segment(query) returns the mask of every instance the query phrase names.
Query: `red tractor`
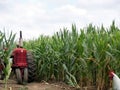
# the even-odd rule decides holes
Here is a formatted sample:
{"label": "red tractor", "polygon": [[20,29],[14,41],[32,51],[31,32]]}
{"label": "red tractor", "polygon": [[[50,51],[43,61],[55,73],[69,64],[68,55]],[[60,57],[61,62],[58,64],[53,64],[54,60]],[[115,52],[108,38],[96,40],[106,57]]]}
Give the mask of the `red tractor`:
{"label": "red tractor", "polygon": [[24,82],[26,83],[28,80],[28,69],[27,56],[27,50],[23,48],[18,45],[17,48],[16,47],[13,51],[12,58],[13,56],[13,63],[12,67],[14,70],[19,84],[20,82],[20,84]]}
{"label": "red tractor", "polygon": [[[14,48],[13,52],[11,56],[13,65],[12,63],[12,70],[15,72],[17,80],[19,84],[22,84],[33,81],[35,78],[35,72],[36,68],[35,66],[35,62],[33,58],[33,56],[31,52],[26,50],[26,49],[23,48],[23,46],[22,33],[20,30],[20,36],[19,43],[15,49]],[[0,80],[3,80],[5,76],[4,72],[3,71],[6,66],[5,62],[4,61],[3,59],[2,61],[2,56],[0,56]],[[5,50],[7,50],[6,48]]]}
{"label": "red tractor", "polygon": [[13,63],[12,68],[16,75],[17,80],[19,84],[21,84],[33,81],[35,77],[35,64],[32,53],[31,52],[26,50],[26,49],[23,48],[22,36],[22,32],[20,30],[20,36],[19,43],[15,49],[13,51],[12,55],[13,61],[12,59]]}

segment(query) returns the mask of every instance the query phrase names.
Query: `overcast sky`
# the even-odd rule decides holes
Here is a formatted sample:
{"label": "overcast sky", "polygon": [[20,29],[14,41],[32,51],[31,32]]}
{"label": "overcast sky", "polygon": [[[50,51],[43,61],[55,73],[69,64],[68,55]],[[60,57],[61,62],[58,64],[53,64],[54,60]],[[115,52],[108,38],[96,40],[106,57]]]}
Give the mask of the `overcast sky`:
{"label": "overcast sky", "polygon": [[98,26],[102,24],[106,27],[110,25],[114,19],[116,23],[120,28],[120,0],[0,0],[0,30],[3,30],[4,27],[6,31],[11,30],[15,33],[19,33],[20,30],[22,30],[24,39],[29,39],[34,37],[35,38],[42,34],[47,35],[51,35],[56,32],[60,30],[60,28],[67,27],[69,30],[73,23],[76,24],[77,28],[82,28],[86,26],[90,23],[93,23],[93,25],[97,25]]}

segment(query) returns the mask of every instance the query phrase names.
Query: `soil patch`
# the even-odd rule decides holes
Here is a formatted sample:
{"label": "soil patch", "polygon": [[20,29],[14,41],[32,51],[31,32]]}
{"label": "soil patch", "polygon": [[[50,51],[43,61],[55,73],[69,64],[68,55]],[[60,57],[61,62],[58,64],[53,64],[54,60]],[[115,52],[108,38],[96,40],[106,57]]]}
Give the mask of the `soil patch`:
{"label": "soil patch", "polygon": [[[65,83],[59,82],[50,83],[46,82],[39,82],[41,83],[35,82],[29,83],[26,85],[22,85],[16,84],[18,83],[14,80],[8,80],[7,88],[8,87],[7,89],[10,90],[76,90],[74,88],[67,85]],[[5,86],[4,88],[5,84],[4,81],[0,80],[0,90],[5,90]]]}

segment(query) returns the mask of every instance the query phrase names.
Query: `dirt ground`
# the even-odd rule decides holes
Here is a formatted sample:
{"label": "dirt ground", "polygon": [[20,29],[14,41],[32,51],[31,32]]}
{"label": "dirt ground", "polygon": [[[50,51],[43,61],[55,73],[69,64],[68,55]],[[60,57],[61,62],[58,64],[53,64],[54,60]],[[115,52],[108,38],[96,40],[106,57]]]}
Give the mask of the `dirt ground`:
{"label": "dirt ground", "polygon": [[[16,80],[13,80],[9,79],[8,82],[7,90],[101,90],[94,87],[86,87],[77,89],[69,86],[62,82],[58,82],[50,83],[44,81],[42,82],[35,82],[29,83],[25,85],[21,85],[17,84]],[[1,79],[0,82],[0,90],[6,90],[4,86],[6,85],[4,83]],[[112,88],[108,89],[111,90],[112,90]]]}
{"label": "dirt ground", "polygon": [[[58,82],[54,83],[50,83],[44,82],[44,81],[39,83],[37,82],[28,83],[27,85],[22,85],[16,84],[18,83],[14,80],[8,80],[8,84],[7,88],[8,86],[7,90],[76,90],[74,88],[67,85],[63,83],[59,83],[61,82],[57,83]],[[1,79],[0,82],[0,90],[5,90],[4,85],[5,85],[3,81]]]}

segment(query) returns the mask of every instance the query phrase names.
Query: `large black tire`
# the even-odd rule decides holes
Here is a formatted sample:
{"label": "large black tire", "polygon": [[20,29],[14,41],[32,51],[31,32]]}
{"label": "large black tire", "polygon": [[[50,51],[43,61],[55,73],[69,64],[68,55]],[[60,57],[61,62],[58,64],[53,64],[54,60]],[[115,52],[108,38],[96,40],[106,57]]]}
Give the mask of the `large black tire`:
{"label": "large black tire", "polygon": [[36,68],[35,61],[31,52],[29,51],[27,51],[27,55],[28,69],[28,82],[31,82],[35,80],[36,72]]}
{"label": "large black tire", "polygon": [[27,84],[28,80],[28,68],[24,68],[24,73],[23,80],[23,84]]}
{"label": "large black tire", "polygon": [[3,70],[0,70],[0,80],[4,80],[5,76]]}
{"label": "large black tire", "polygon": [[21,72],[19,68],[16,68],[15,71],[16,76],[18,84],[22,84],[22,77]]}
{"label": "large black tire", "polygon": [[5,64],[1,58],[0,59],[0,80],[3,80],[5,77],[5,75],[3,71],[5,68]]}

